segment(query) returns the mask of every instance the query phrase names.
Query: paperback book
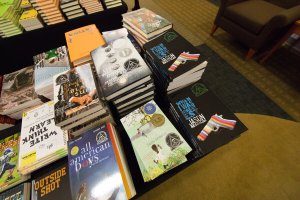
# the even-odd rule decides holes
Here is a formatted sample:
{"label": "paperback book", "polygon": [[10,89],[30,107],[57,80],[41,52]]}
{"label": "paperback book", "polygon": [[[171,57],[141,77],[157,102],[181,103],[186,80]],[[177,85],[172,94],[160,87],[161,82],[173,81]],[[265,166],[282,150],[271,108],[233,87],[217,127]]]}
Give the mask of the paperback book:
{"label": "paperback book", "polygon": [[186,155],[193,150],[173,125],[155,102],[152,100],[130,113],[121,119],[121,123],[125,129],[133,147],[144,181],[147,182],[154,179],[173,168],[187,161]]}
{"label": "paperback book", "polygon": [[92,129],[86,132],[76,139],[68,142],[68,154],[69,168],[72,197],[73,200],[82,199],[129,199],[135,195],[135,191],[132,182],[126,174],[126,168],[124,164],[124,158],[122,158],[114,130],[111,125],[112,124],[107,123]]}
{"label": "paperback book", "polygon": [[198,152],[197,158],[206,154],[236,138],[243,132],[247,130],[243,123],[212,93],[202,82],[199,81],[191,85],[180,90],[169,96],[171,105],[170,110],[171,112],[186,135],[194,145]]}
{"label": "paperback book", "polygon": [[0,200],[30,200],[30,188],[31,184],[29,183],[23,183],[18,185],[13,188],[9,189],[4,192],[0,194]]}

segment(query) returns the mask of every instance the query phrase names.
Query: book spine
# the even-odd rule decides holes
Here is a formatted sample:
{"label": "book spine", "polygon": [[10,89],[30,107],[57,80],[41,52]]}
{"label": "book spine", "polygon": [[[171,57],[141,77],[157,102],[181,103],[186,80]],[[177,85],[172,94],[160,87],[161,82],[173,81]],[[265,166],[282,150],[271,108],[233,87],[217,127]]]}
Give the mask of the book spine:
{"label": "book spine", "polygon": [[9,117],[4,115],[0,115],[0,124],[10,124],[14,125],[16,121],[15,119]]}

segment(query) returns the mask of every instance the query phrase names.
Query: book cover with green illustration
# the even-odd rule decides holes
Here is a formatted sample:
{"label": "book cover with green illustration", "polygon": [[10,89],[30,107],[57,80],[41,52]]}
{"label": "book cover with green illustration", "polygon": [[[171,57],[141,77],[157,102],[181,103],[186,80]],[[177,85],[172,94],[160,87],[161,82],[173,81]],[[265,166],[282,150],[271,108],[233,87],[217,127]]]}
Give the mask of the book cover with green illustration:
{"label": "book cover with green illustration", "polygon": [[143,178],[145,182],[150,181],[154,179],[169,170],[187,161],[185,156],[192,150],[191,148],[154,101],[152,100],[129,114],[122,118],[121,121],[132,143],[135,153]]}

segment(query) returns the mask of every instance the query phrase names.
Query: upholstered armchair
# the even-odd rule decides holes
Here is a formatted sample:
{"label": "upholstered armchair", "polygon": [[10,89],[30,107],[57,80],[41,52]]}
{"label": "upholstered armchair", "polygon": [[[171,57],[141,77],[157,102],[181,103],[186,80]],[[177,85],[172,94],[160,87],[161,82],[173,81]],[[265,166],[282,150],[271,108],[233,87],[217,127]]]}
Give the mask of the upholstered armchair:
{"label": "upholstered armchair", "polygon": [[291,24],[300,18],[300,0],[221,0],[221,4],[215,20],[211,33],[212,36],[218,27],[219,27],[232,35],[237,39],[249,47],[246,59],[250,59],[258,50],[270,42],[279,37],[288,29]]}

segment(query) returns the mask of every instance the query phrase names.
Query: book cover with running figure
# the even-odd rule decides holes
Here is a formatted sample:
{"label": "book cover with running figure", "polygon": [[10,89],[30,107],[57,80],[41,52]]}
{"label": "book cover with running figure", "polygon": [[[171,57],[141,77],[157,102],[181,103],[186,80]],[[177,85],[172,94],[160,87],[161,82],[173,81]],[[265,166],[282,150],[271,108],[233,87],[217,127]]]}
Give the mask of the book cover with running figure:
{"label": "book cover with running figure", "polygon": [[187,161],[186,156],[192,149],[173,125],[155,102],[153,100],[130,113],[121,119],[121,123],[125,129],[133,147],[144,181],[147,182],[152,180],[171,169]]}
{"label": "book cover with running figure", "polygon": [[180,90],[169,96],[171,104],[171,112],[179,123],[183,126],[187,135],[195,145],[201,156],[206,154],[236,138],[243,132],[247,130],[244,124],[223,104],[207,86],[200,81],[195,83]]}
{"label": "book cover with running figure", "polygon": [[117,161],[115,154],[119,152],[114,152],[113,142],[109,132],[110,130],[106,124],[103,124],[86,132],[78,138],[68,142],[68,153],[69,171],[71,187],[72,197],[73,200],[84,199],[127,199],[125,188],[123,184],[122,176]]}
{"label": "book cover with running figure", "polygon": [[173,29],[167,30],[167,32],[145,44],[144,48],[146,52],[159,68],[164,73],[172,80],[188,72],[200,64],[204,65],[198,68],[198,70],[206,67],[205,60],[200,54],[196,47],[194,46],[178,33]]}
{"label": "book cover with running figure", "polygon": [[53,77],[55,110],[55,120],[56,124],[59,124],[70,118],[75,117],[79,114],[89,110],[96,107],[99,107],[98,111],[102,108],[98,97],[94,80],[90,64],[85,64],[56,75]]}

